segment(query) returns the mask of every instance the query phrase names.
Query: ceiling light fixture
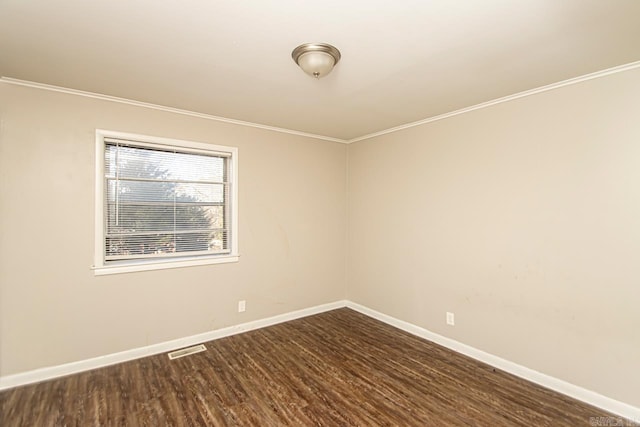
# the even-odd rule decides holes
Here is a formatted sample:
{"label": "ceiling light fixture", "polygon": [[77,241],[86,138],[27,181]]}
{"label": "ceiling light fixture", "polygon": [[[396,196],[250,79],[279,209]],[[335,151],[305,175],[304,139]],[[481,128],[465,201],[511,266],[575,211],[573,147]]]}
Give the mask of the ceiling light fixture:
{"label": "ceiling light fixture", "polygon": [[330,73],[335,65],[339,62],[341,55],[338,49],[331,45],[323,43],[305,43],[295,48],[292,53],[292,58],[305,73],[318,79]]}

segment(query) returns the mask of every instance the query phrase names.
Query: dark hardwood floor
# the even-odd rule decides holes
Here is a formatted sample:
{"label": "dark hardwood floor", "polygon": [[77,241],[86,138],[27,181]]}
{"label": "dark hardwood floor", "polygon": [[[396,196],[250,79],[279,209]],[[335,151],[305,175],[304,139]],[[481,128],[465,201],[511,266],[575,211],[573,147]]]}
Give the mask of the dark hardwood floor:
{"label": "dark hardwood floor", "polygon": [[264,426],[447,426],[570,426],[591,425],[594,417],[612,416],[603,411],[520,379],[348,309],[333,311],[206,343],[207,351],[171,361],[163,354],[50,381],[0,392],[0,426],[230,426],[241,425]]}

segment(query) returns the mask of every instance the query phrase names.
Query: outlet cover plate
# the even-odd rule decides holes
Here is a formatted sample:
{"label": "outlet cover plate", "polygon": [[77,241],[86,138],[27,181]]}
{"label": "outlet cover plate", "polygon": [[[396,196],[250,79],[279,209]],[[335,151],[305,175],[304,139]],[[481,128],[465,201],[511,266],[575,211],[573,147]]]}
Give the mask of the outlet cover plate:
{"label": "outlet cover plate", "polygon": [[455,326],[455,320],[454,313],[450,312],[446,312],[446,321],[447,325]]}

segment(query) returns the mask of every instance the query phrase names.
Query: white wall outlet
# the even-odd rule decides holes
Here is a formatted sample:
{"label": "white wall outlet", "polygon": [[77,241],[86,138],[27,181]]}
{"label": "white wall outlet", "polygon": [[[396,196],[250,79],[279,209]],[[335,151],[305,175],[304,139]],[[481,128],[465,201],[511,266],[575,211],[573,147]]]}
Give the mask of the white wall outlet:
{"label": "white wall outlet", "polygon": [[446,321],[447,325],[450,325],[454,326],[455,324],[455,322],[454,313],[450,312],[446,312]]}
{"label": "white wall outlet", "polygon": [[238,312],[245,312],[246,308],[246,301],[244,300],[240,300],[238,303]]}

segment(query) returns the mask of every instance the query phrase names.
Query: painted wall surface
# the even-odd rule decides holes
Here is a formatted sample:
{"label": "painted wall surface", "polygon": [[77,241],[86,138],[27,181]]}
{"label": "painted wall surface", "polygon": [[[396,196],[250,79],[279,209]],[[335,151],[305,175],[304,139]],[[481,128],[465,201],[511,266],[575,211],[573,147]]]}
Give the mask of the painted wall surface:
{"label": "painted wall surface", "polygon": [[[0,375],[7,375],[132,349],[343,299],[345,292],[345,216],[346,200],[345,175],[346,145],[103,101],[0,83]],[[96,128],[239,147],[239,233],[240,262],[234,263],[95,277],[92,271],[94,240],[94,194],[95,132]],[[247,312],[237,314],[237,301],[247,300]]]}
{"label": "painted wall surface", "polygon": [[[0,372],[2,376],[128,350],[347,298],[353,301],[527,367],[639,407],[640,309],[640,70],[636,69],[516,100],[347,146],[274,132],[42,90],[0,84]],[[236,263],[95,277],[92,272],[94,237],[94,129],[98,128],[239,147],[240,193],[240,263]],[[445,311],[456,313],[456,327],[445,326]],[[247,312],[237,314],[237,300],[247,299]]]}
{"label": "painted wall surface", "polygon": [[[519,364],[632,405],[640,406],[640,149],[640,70],[636,69],[520,99],[350,145],[348,152],[348,299]],[[455,327],[445,325],[445,311],[455,312]]]}

